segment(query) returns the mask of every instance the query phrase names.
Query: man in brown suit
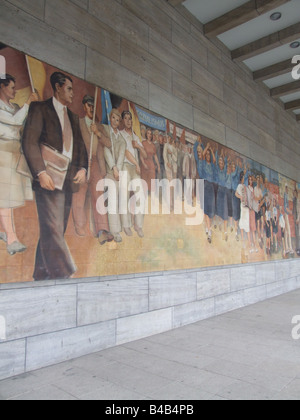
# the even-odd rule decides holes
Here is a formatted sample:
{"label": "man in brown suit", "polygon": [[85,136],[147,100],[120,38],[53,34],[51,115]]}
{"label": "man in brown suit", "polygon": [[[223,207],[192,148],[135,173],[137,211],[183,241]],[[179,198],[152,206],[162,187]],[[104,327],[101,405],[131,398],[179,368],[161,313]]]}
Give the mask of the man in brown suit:
{"label": "man in brown suit", "polygon": [[[78,116],[72,113],[67,107],[73,103],[73,83],[71,77],[59,72],[54,72],[50,80],[55,96],[44,102],[36,102],[31,104],[22,139],[22,145],[24,154],[33,177],[33,188],[35,192],[40,228],[40,239],[37,248],[35,266],[33,277],[36,281],[52,279],[69,279],[77,270],[64,237],[70,213],[73,193],[78,192],[79,186],[85,183],[88,166],[88,154],[81,133]],[[41,152],[41,144],[46,144],[71,160],[62,192],[56,188],[51,176],[47,174],[45,165]]]}
{"label": "man in brown suit", "polygon": [[98,192],[96,187],[99,181],[105,178],[106,174],[106,170],[104,156],[104,147],[111,148],[111,141],[105,134],[104,130],[100,124],[93,124],[94,108],[95,99],[87,94],[82,101],[85,112],[85,117],[80,120],[80,127],[83,139],[85,143],[89,156],[90,156],[92,133],[94,134],[94,139],[92,147],[92,159],[90,163],[90,178],[87,183],[80,186],[79,192],[73,195],[72,213],[76,232],[78,236],[85,236],[85,228],[87,221],[87,212],[86,207],[87,195],[89,192],[91,203],[92,218],[91,223],[94,236],[98,237],[100,245],[113,241],[114,237],[109,233],[108,214],[103,215],[98,212],[96,208],[97,201],[104,192]]}

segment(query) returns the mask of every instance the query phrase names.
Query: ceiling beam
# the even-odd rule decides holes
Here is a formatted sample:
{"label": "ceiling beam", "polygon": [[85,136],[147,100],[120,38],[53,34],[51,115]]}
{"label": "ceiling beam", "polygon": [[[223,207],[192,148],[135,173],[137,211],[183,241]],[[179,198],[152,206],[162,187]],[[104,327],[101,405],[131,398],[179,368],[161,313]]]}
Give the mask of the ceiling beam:
{"label": "ceiling beam", "polygon": [[291,26],[280,31],[267,36],[232,51],[232,59],[238,61],[243,61],[281,46],[294,41],[300,37],[300,23]]}
{"label": "ceiling beam", "polygon": [[292,70],[295,65],[291,63],[293,62],[289,59],[284,61],[267,67],[256,71],[253,74],[253,76],[254,80],[259,82],[271,79],[275,77],[283,75],[288,73],[292,71]]}
{"label": "ceiling beam", "polygon": [[300,100],[296,100],[285,104],[285,110],[289,111],[293,111],[299,109],[300,109]]}
{"label": "ceiling beam", "polygon": [[270,90],[271,96],[274,98],[278,98],[287,95],[295,93],[299,91],[300,91],[300,81],[295,81],[272,89]]}
{"label": "ceiling beam", "polygon": [[[238,8],[234,9],[220,17],[204,25],[204,33],[208,38],[212,38],[217,36],[249,21],[256,18],[262,14],[266,13],[292,0],[250,0]],[[177,0],[169,0],[169,2],[174,1],[179,1]]]}

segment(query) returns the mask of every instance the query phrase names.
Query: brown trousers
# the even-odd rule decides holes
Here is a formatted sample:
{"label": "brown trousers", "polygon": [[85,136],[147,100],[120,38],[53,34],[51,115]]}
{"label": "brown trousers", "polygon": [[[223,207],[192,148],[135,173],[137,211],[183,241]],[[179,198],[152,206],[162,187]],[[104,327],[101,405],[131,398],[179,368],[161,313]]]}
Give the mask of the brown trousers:
{"label": "brown trousers", "polygon": [[98,182],[103,179],[96,157],[93,157],[91,165],[91,171],[89,183],[85,184],[81,186],[79,192],[73,195],[72,208],[73,218],[75,226],[81,228],[85,227],[88,219],[87,212],[87,207],[86,205],[88,192],[89,192],[91,201],[91,215],[92,217],[91,224],[95,227],[91,230],[94,230],[93,234],[97,237],[101,231],[109,232],[108,215],[103,215],[99,214],[96,208],[97,200],[102,196],[103,192],[97,192],[96,187]]}

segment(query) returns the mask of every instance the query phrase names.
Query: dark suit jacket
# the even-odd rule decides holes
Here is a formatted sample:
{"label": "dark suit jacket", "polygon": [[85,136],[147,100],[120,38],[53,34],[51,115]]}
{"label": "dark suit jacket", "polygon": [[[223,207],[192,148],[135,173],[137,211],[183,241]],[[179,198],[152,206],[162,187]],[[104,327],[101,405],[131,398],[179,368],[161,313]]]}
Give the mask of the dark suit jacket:
{"label": "dark suit jacket", "polygon": [[[40,172],[45,171],[45,166],[41,155],[40,144],[46,144],[52,147],[62,154],[63,150],[63,135],[61,125],[57,114],[53,105],[53,100],[52,98],[44,102],[35,102],[31,104],[24,130],[22,141],[23,152],[34,179],[33,184],[34,189],[39,188],[38,175]],[[79,122],[79,118],[68,109],[68,113],[73,133],[73,154],[66,180],[66,187],[70,186],[73,192],[77,192],[80,188],[72,181],[81,168],[88,169],[88,157],[85,145],[81,133]]]}

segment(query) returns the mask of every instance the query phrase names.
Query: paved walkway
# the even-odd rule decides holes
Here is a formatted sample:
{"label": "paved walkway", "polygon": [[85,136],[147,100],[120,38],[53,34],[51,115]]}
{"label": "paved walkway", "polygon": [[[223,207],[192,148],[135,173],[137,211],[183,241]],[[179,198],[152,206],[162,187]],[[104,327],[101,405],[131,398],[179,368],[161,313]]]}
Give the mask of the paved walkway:
{"label": "paved walkway", "polygon": [[[45,400],[86,400],[90,399],[105,400],[188,400],[227,399],[231,400],[248,399],[300,399],[300,341],[292,340],[292,318],[300,313],[300,290],[255,305],[169,332],[54,366],[0,382],[0,400]],[[300,332],[300,327],[294,331]]]}

